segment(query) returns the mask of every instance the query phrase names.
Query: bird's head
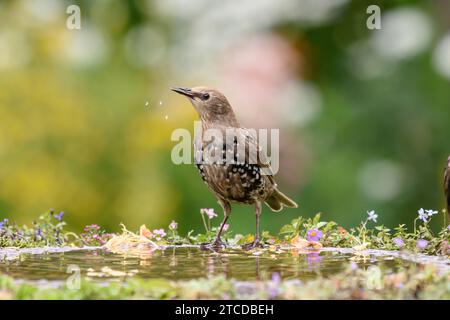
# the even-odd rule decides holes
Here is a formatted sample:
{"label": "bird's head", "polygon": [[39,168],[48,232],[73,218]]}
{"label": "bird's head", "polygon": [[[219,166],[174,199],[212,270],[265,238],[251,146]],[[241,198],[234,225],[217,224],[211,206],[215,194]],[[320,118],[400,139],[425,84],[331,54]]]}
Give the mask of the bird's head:
{"label": "bird's head", "polygon": [[183,88],[185,87],[173,87],[171,90],[187,97],[194,107],[203,122],[215,124],[221,124],[227,126],[239,126],[232,108],[227,99],[223,94],[216,90],[205,87]]}

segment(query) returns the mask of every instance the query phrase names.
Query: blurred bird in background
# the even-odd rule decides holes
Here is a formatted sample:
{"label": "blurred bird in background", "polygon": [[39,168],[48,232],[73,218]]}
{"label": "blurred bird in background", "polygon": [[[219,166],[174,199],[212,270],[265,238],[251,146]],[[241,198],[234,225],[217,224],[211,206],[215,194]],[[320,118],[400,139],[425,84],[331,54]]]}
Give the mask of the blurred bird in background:
{"label": "blurred bird in background", "polygon": [[450,155],[447,160],[447,164],[444,171],[444,189],[446,200],[447,209],[447,213],[449,216],[450,218]]}
{"label": "blurred bird in background", "polygon": [[[260,223],[261,205],[264,201],[274,212],[281,211],[285,207],[297,208],[297,204],[278,190],[269,164],[255,136],[248,129],[242,128],[237,120],[233,110],[226,97],[218,91],[204,87],[186,88],[176,87],[172,90],[189,98],[190,101],[199,115],[202,123],[202,137],[197,137],[197,141],[194,145],[194,151],[196,155],[196,164],[202,178],[209,188],[216,196],[224,212],[224,218],[212,247],[219,248],[225,246],[220,237],[224,227],[231,213],[231,203],[255,204],[256,228],[254,242],[244,245],[244,249],[250,249],[260,246]],[[226,140],[222,139],[208,138],[203,134],[210,129],[218,130],[223,137],[227,136]],[[217,152],[221,152],[220,160],[209,162],[207,156]],[[231,131],[233,139],[228,139]],[[238,150],[246,150],[239,154]]]}

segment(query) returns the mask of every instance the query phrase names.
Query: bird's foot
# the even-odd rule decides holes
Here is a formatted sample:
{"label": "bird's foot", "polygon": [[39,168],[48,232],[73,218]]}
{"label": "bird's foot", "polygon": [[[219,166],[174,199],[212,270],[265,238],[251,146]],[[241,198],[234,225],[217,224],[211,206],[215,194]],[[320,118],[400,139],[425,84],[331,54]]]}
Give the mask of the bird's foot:
{"label": "bird's foot", "polygon": [[262,248],[264,247],[262,243],[261,243],[259,239],[255,239],[253,242],[244,244],[241,246],[243,250],[251,250],[257,248]]}
{"label": "bird's foot", "polygon": [[220,239],[216,239],[214,242],[210,243],[204,243],[200,244],[200,248],[206,250],[213,250],[215,251],[223,249],[226,247],[225,243]]}

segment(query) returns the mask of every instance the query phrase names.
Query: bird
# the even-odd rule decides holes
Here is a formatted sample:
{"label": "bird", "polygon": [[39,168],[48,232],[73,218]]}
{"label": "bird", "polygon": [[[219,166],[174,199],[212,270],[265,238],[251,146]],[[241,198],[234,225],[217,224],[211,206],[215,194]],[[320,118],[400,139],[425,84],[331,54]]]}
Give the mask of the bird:
{"label": "bird", "polygon": [[[243,127],[239,123],[231,105],[225,96],[217,90],[202,86],[190,88],[182,87],[172,87],[171,90],[188,98],[196,111],[201,121],[201,135],[195,137],[194,145],[195,163],[202,178],[210,190],[216,197],[223,210],[224,218],[220,226],[214,241],[209,246],[213,248],[221,248],[226,246],[221,239],[224,227],[231,214],[231,203],[254,205],[256,221],[256,229],[253,242],[242,245],[244,249],[250,250],[258,247],[262,247],[260,231],[260,217],[262,209],[262,203],[266,203],[272,211],[279,212],[285,207],[298,208],[297,203],[281,192],[278,188],[269,162],[258,142],[253,131]],[[226,136],[226,140],[209,137],[205,134],[209,129]]]}
{"label": "bird", "polygon": [[444,170],[444,191],[446,199],[446,203],[447,213],[449,216],[450,218],[450,155],[447,160],[447,164]]}

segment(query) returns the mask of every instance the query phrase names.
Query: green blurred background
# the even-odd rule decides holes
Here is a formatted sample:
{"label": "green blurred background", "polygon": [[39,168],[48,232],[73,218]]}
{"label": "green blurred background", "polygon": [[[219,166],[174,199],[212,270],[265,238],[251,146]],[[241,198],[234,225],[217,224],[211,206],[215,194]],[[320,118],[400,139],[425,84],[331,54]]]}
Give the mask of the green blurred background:
{"label": "green blurred background", "polygon": [[[66,212],[65,219],[74,230],[95,222],[115,232],[122,221],[132,230],[145,222],[150,228],[165,226],[173,219],[178,220],[180,231],[201,230],[200,207],[220,208],[192,165],[174,165],[171,161],[171,133],[176,127],[192,130],[196,114],[188,102],[167,90],[172,85],[194,86],[202,84],[221,89],[228,97],[245,127],[281,128],[281,167],[277,177],[281,189],[298,201],[301,208],[277,214],[264,210],[262,228],[275,231],[299,214],[308,217],[322,211],[324,219],[337,221],[345,227],[353,226],[366,216],[366,210],[375,209],[379,215],[379,222],[389,226],[400,223],[411,224],[419,207],[443,209],[442,170],[450,149],[449,135],[450,111],[450,1],[381,1],[311,0],[251,1],[164,0],[106,1],[13,0],[0,2],[0,218],[8,217],[26,224],[49,208]],[[254,222],[253,208],[235,205],[230,228],[237,232],[252,233]],[[72,3],[81,7],[81,30],[66,29],[67,8]],[[366,8],[373,4],[380,5],[382,30],[368,30]]]}

